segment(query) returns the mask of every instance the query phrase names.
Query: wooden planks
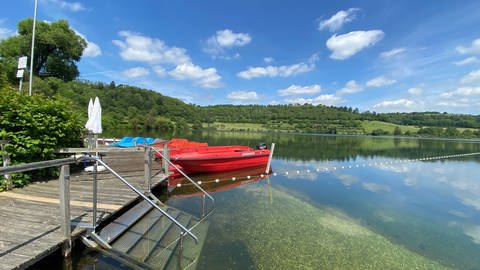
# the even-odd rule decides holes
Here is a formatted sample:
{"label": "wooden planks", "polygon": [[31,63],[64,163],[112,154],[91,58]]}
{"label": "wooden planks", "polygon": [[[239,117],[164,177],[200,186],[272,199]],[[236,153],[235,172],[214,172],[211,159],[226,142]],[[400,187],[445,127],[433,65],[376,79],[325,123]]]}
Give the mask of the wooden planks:
{"label": "wooden planks", "polygon": [[[23,188],[0,193],[0,270],[7,269],[22,269],[30,266],[59,248],[65,239],[60,231],[61,221],[60,213],[59,180],[32,183]],[[98,219],[103,220],[137,198],[137,194],[132,191],[112,175],[108,173],[102,172],[97,176],[98,202]],[[70,198],[71,220],[77,222],[92,223],[92,175],[82,172],[70,175]],[[143,150],[136,152],[108,153],[103,159],[109,166],[136,187],[145,190],[144,168],[145,164]],[[74,238],[83,233],[84,229],[72,226],[72,234]],[[152,185],[155,185],[166,178],[161,173],[152,179]],[[157,162],[152,162],[153,175],[161,169],[161,165]]]}

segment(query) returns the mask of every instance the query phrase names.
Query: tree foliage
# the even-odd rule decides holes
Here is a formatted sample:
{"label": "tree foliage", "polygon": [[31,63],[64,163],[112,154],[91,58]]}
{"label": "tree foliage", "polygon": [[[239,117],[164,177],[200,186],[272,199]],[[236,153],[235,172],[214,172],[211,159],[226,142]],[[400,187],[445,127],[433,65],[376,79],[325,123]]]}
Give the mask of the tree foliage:
{"label": "tree foliage", "polygon": [[[81,135],[82,127],[76,112],[71,109],[70,102],[63,99],[47,99],[41,96],[31,96],[31,97],[20,95],[13,90],[6,89],[2,89],[0,93],[0,111],[2,112],[0,116],[0,139],[10,140],[7,146],[7,151],[11,158],[13,164],[25,163],[46,160],[55,159],[54,151],[60,148],[67,147],[77,147],[82,145]],[[20,177],[16,184],[18,186],[24,184],[26,178]],[[37,172],[43,175],[48,175],[54,172],[50,171]],[[2,185],[0,181],[0,190]]]}
{"label": "tree foliage", "polygon": [[[86,47],[86,41],[72,30],[66,20],[61,20],[49,23],[50,22],[37,21],[36,25],[33,74],[37,76],[42,77],[56,77],[67,81],[75,79],[79,74],[76,64],[81,58],[83,51]],[[26,19],[18,22],[18,35],[13,36],[0,42],[0,58],[3,66],[8,68],[10,79],[13,79],[16,71],[17,59],[22,56],[27,56],[30,60],[33,19]]]}

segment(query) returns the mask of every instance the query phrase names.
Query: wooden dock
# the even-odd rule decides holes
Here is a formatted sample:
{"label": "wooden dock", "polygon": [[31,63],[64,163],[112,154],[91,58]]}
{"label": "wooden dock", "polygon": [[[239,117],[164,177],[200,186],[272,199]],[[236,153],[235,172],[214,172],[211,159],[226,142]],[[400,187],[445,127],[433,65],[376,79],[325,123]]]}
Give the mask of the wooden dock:
{"label": "wooden dock", "polygon": [[[28,267],[60,248],[64,240],[60,229],[59,180],[52,180],[43,182],[35,182],[23,188],[15,189],[10,191],[0,192],[0,270],[7,269],[23,269]],[[78,222],[92,224],[92,174],[84,172],[76,173],[72,172],[70,178],[70,205],[72,225],[72,239],[78,238],[86,229],[73,225]],[[99,172],[98,177],[98,220],[104,220],[138,198],[138,195],[111,174],[107,172]],[[144,151],[126,153],[108,153],[103,159],[109,166],[136,187],[145,190],[144,167]],[[157,185],[166,178],[164,174],[159,174],[152,178],[152,186]],[[160,172],[161,164],[153,161],[153,173]]]}

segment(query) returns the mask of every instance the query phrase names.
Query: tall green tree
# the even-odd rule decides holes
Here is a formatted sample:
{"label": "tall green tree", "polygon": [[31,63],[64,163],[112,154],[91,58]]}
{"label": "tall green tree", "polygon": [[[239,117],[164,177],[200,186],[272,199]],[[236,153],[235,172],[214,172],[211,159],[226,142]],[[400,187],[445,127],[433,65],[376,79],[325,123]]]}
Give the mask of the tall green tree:
{"label": "tall green tree", "polygon": [[[37,21],[36,26],[33,73],[37,76],[42,77],[56,77],[68,81],[72,80],[79,76],[79,72],[76,64],[80,59],[83,52],[87,45],[86,41],[72,30],[66,20],[60,20],[55,22],[47,22]],[[0,42],[0,60],[4,66],[9,67],[10,77],[15,73],[17,58],[21,56],[27,56],[30,60],[33,20],[29,18],[18,22],[18,35],[13,36]]]}

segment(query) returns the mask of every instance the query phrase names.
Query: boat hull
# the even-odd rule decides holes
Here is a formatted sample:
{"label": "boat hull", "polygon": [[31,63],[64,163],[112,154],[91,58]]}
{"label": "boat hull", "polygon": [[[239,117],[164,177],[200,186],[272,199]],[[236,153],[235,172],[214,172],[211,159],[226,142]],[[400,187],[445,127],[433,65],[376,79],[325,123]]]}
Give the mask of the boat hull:
{"label": "boat hull", "polygon": [[234,170],[238,170],[255,166],[267,165],[270,152],[269,150],[252,150],[251,151],[241,150],[243,151],[207,152],[198,152],[179,155],[171,159],[175,164],[179,165],[188,173],[213,173]]}

